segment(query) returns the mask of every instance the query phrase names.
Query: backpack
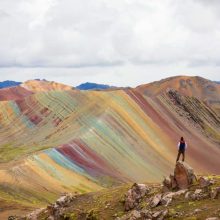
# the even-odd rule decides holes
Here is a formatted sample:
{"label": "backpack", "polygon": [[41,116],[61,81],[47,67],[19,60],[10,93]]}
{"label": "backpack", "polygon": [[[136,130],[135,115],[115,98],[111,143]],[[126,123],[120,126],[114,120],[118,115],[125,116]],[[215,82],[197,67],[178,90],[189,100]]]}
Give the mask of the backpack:
{"label": "backpack", "polygon": [[180,151],[184,151],[185,149],[185,142],[180,142],[179,149]]}

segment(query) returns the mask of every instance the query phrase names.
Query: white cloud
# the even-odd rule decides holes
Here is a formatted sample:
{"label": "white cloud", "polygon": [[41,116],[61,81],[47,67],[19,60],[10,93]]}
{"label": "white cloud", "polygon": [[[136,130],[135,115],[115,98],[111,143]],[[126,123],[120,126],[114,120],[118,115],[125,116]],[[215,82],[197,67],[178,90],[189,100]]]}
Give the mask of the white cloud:
{"label": "white cloud", "polygon": [[182,73],[196,75],[206,74],[207,78],[216,79],[220,69],[220,23],[219,13],[220,5],[219,1],[213,0],[165,0],[161,1],[149,0],[64,0],[0,0],[0,77],[14,79],[28,79],[34,76],[38,78],[50,78],[54,80],[77,82],[94,80],[99,82],[126,85],[133,85],[146,82],[171,75]]}

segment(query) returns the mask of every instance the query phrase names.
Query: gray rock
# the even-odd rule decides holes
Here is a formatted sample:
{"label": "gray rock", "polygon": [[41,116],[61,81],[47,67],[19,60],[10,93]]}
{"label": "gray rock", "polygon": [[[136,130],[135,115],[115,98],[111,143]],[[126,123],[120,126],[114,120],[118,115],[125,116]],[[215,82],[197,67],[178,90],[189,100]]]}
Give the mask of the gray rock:
{"label": "gray rock", "polygon": [[199,209],[195,209],[193,213],[193,214],[197,214],[203,210]]}
{"label": "gray rock", "polygon": [[210,195],[212,199],[214,199],[218,198],[218,197],[220,194],[220,187],[215,187],[217,188],[212,189]]}
{"label": "gray rock", "polygon": [[117,220],[140,220],[141,218],[141,213],[140,212],[136,210],[132,210],[131,212],[127,213],[127,214],[122,216],[121,218],[117,217]]}
{"label": "gray rock", "polygon": [[149,187],[144,184],[139,184],[135,183],[132,187],[133,188],[129,189],[125,196],[125,210],[128,211],[132,209],[137,206],[141,199],[150,191]]}
{"label": "gray rock", "polygon": [[168,210],[159,210],[161,211],[157,211],[152,214],[152,219],[155,220],[163,220],[168,214]]}
{"label": "gray rock", "polygon": [[206,220],[219,220],[219,218],[217,217],[208,217],[210,218],[206,218]]}
{"label": "gray rock", "polygon": [[204,192],[204,190],[200,189],[196,189],[194,193],[190,194],[190,199],[195,200],[200,200],[210,198],[209,192]]}
{"label": "gray rock", "polygon": [[190,199],[191,193],[192,192],[187,192],[185,195],[185,199]]}
{"label": "gray rock", "polygon": [[162,194],[157,194],[151,199],[150,203],[150,207],[153,208],[157,206],[158,206],[161,201],[162,197]]}
{"label": "gray rock", "polygon": [[151,219],[152,217],[152,211],[151,210],[143,209],[141,211],[141,215],[142,219]]}
{"label": "gray rock", "polygon": [[194,194],[198,195],[198,194],[202,193],[202,189],[196,189],[194,193]]}
{"label": "gray rock", "polygon": [[160,217],[161,211],[157,211],[153,213],[152,218],[154,219],[158,219],[159,215]]}
{"label": "gray rock", "polygon": [[37,220],[39,214],[45,210],[44,208],[40,208],[42,209],[38,209],[27,215],[26,218],[28,220]]}
{"label": "gray rock", "polygon": [[200,187],[203,188],[210,186],[212,184],[212,180],[211,180],[206,177],[200,177],[199,180]]}
{"label": "gray rock", "polygon": [[172,201],[174,194],[173,192],[169,192],[171,193],[164,194],[161,200],[161,204],[165,206],[168,206]]}
{"label": "gray rock", "polygon": [[174,193],[173,197],[176,198],[180,197],[181,195],[185,195],[185,194],[187,191],[187,189],[182,189],[184,190],[180,190]]}

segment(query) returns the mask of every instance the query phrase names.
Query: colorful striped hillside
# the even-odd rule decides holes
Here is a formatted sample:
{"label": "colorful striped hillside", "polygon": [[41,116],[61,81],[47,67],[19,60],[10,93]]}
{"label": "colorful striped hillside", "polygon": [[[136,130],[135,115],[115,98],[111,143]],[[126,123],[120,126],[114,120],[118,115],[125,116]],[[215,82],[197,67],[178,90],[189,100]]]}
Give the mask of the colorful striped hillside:
{"label": "colorful striped hillside", "polygon": [[76,192],[80,193],[98,190],[122,183],[134,181],[157,182],[172,171],[176,159],[177,145],[180,136],[184,136],[188,144],[186,159],[199,173],[220,173],[219,159],[220,153],[220,119],[214,110],[204,102],[192,96],[184,96],[173,90],[163,92],[153,96],[149,96],[143,93],[138,89],[130,89],[107,91],[84,91],[69,89],[62,90],[54,88],[37,91],[37,88],[23,98],[0,101],[0,199],[1,203],[0,208],[6,210],[17,209],[26,211],[33,208],[42,206],[53,201],[63,192]]}

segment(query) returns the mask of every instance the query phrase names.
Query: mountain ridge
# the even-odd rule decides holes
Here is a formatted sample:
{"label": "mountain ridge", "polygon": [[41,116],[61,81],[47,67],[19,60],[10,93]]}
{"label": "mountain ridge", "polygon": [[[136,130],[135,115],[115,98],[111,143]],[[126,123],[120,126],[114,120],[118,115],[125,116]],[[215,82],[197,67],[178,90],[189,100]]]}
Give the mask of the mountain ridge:
{"label": "mountain ridge", "polygon": [[11,99],[0,102],[0,160],[0,199],[3,205],[9,203],[18,208],[33,209],[52,202],[63,192],[91,192],[129,182],[150,180],[155,182],[160,180],[175,165],[176,145],[180,136],[184,136],[189,145],[186,157],[190,164],[199,172],[218,174],[219,170],[220,118],[210,105],[195,97],[184,95],[174,87],[152,96],[147,95],[141,90],[134,88],[100,91],[82,91],[70,88],[62,90],[62,86],[48,86],[43,83],[40,90],[34,89],[27,96],[16,99]]}

